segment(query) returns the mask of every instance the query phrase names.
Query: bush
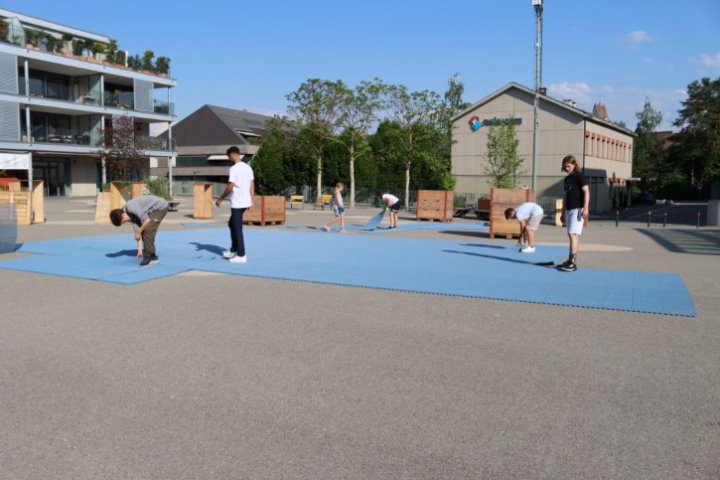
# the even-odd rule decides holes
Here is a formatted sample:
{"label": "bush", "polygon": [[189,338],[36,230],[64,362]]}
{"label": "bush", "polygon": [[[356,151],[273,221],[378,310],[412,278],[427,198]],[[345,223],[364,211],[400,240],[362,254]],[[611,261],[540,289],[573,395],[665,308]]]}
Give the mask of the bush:
{"label": "bush", "polygon": [[150,194],[160,197],[166,200],[172,200],[172,197],[169,192],[168,179],[165,177],[150,177],[145,179],[145,184],[147,189]]}

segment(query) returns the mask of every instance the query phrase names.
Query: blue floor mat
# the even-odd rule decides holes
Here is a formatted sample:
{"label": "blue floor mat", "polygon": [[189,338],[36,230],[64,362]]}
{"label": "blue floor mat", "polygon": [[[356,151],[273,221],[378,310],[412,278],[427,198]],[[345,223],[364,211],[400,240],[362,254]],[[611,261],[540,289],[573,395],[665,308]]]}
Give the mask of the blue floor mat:
{"label": "blue floor mat", "polygon": [[232,264],[221,258],[229,240],[228,228],[210,228],[159,233],[156,243],[161,262],[141,269],[137,267],[135,243],[130,234],[99,237],[89,237],[25,243],[19,251],[38,255],[0,262],[2,268],[125,284],[148,281],[189,270],[194,270],[362,287],[582,307],[688,316],[695,316],[695,307],[681,278],[678,274],[582,268],[572,274],[535,264],[564,259],[566,248],[539,245],[535,254],[520,254],[515,244],[499,244],[360,235],[321,235],[307,231],[253,228],[244,228],[249,263],[240,265]]}

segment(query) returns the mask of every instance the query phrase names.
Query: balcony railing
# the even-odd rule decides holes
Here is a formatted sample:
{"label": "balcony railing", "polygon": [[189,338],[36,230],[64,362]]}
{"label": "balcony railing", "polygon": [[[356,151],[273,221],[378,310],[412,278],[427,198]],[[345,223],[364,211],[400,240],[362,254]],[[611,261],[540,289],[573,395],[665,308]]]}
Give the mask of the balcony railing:
{"label": "balcony railing", "polygon": [[21,141],[25,142],[40,143],[57,144],[74,145],[87,146],[91,145],[91,136],[89,132],[69,129],[57,128],[52,129],[38,129],[34,131],[32,136],[29,139],[24,129],[21,135]]}
{"label": "balcony railing", "polygon": [[166,138],[145,136],[137,135],[136,137],[138,145],[142,148],[148,150],[175,150],[175,143],[174,138],[171,144],[169,149],[168,147],[168,142]]}
{"label": "balcony railing", "polygon": [[163,101],[154,100],[154,113],[157,113],[170,115],[174,115],[174,103],[162,102]]}

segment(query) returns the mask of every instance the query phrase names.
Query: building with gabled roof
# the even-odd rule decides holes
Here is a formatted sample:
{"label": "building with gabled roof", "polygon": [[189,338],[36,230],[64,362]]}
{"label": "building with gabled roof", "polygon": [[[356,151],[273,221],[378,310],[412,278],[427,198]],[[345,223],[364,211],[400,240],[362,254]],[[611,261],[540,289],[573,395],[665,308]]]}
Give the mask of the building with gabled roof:
{"label": "building with gabled roof", "polygon": [[[231,164],[226,155],[227,147],[237,146],[246,163],[259,149],[260,139],[267,134],[267,122],[274,117],[246,111],[210,105],[204,105],[173,126],[173,134],[177,147],[177,157],[172,171],[173,181],[173,191],[177,193],[190,193],[194,182],[199,181],[222,184],[222,189],[227,181],[228,169]],[[154,175],[169,174],[169,167],[154,168]]]}
{"label": "building with gabled roof", "polygon": [[[562,101],[540,93],[538,120],[539,143],[535,168],[536,178],[536,198],[559,198],[563,196],[563,174],[561,170],[561,159],[568,154],[574,155],[589,181],[591,193],[590,208],[592,212],[606,212],[628,195],[629,183],[632,179],[632,155],[634,132],[576,107],[571,100]],[[533,120],[534,90],[511,82],[455,115],[452,120],[452,172],[457,180],[455,192],[473,194],[477,197],[488,195],[490,190],[489,177],[486,173],[487,131],[491,126],[510,121],[514,124],[518,141],[518,154],[524,160],[516,175],[516,186],[532,186]]]}

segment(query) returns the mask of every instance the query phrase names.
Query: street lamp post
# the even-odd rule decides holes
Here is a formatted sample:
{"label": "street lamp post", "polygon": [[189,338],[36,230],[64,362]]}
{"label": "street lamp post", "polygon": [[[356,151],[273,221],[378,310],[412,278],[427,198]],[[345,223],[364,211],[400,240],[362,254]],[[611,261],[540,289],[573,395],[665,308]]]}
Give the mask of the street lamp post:
{"label": "street lamp post", "polygon": [[536,191],[536,176],[537,154],[539,143],[538,133],[539,127],[538,111],[539,107],[539,94],[542,83],[542,22],[543,0],[531,0],[535,11],[536,19],[535,59],[535,76],[534,95],[533,118],[533,135],[532,158],[532,190]]}

